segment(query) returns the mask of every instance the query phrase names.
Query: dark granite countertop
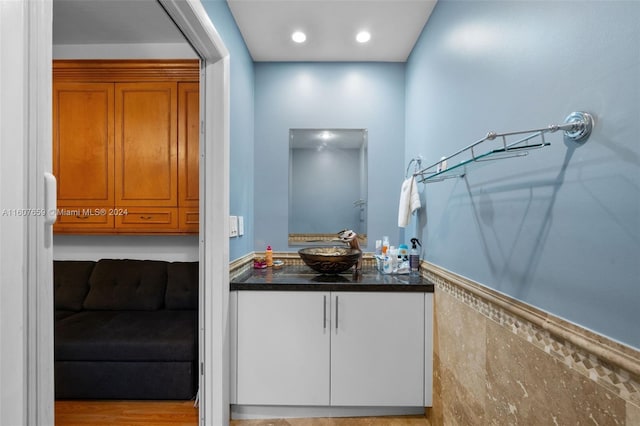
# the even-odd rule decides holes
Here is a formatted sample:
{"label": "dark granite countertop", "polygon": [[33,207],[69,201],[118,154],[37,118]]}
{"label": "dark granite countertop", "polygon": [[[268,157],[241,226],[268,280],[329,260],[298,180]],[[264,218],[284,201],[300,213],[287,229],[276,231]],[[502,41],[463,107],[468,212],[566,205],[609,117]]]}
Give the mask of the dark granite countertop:
{"label": "dark granite countertop", "polygon": [[268,268],[264,269],[252,269],[232,279],[230,285],[230,291],[246,290],[267,291],[345,291],[390,292],[434,292],[434,284],[422,277],[410,275],[383,275],[373,268],[366,268],[356,276],[350,271],[345,273],[333,275],[325,275],[319,274],[308,267],[297,266],[284,266],[279,269]]}

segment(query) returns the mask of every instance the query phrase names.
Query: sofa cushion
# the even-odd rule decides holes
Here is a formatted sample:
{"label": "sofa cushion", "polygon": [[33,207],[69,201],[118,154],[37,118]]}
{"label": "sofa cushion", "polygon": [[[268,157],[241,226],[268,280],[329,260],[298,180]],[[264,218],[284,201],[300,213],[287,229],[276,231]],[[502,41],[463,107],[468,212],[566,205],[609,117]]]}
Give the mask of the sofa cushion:
{"label": "sofa cushion", "polygon": [[102,259],[95,266],[89,279],[90,289],[84,302],[83,308],[93,310],[156,310],[163,307],[167,274],[167,262],[147,260],[124,260]]}
{"label": "sofa cushion", "polygon": [[167,285],[165,297],[165,308],[177,310],[193,310],[198,309],[199,267],[198,262],[172,262],[167,265]]}
{"label": "sofa cushion", "polygon": [[82,309],[84,300],[89,290],[89,278],[96,262],[92,261],[53,261],[54,279],[54,289],[55,309],[59,310],[78,311]]}
{"label": "sofa cushion", "polygon": [[101,361],[189,361],[197,359],[197,311],[179,311],[159,310],[157,311],[84,311],[56,322],[55,329],[55,361]]}

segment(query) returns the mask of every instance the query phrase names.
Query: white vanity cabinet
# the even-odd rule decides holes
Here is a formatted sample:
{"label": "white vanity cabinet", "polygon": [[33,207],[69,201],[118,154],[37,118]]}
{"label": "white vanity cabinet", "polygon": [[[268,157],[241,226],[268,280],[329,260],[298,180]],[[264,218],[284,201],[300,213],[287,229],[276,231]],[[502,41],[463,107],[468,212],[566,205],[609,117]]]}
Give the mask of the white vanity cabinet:
{"label": "white vanity cabinet", "polygon": [[232,298],[232,316],[232,338],[235,342],[232,357],[232,379],[236,387],[232,391],[232,404],[245,405],[327,406],[423,407],[431,403],[431,340],[432,294],[415,292],[238,291]]}

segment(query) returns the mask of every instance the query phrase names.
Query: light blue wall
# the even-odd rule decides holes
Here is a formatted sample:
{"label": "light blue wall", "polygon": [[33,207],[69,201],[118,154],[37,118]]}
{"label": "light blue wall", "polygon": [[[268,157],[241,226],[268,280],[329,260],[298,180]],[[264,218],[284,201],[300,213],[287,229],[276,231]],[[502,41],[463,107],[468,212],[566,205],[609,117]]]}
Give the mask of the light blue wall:
{"label": "light blue wall", "polygon": [[368,128],[369,188],[369,200],[368,229],[369,241],[396,230],[399,182],[404,172],[404,103],[405,73],[404,64],[394,63],[255,63],[255,251],[263,251],[268,243],[276,251],[297,251],[296,247],[288,247],[288,136],[290,128]]}
{"label": "light blue wall", "polygon": [[222,0],[202,0],[203,5],[216,29],[223,40],[230,54],[230,214],[244,217],[245,235],[229,239],[230,261],[239,258],[253,251],[254,217],[254,169],[253,158],[254,114],[254,71],[253,62],[226,2]]}
{"label": "light blue wall", "polygon": [[467,174],[466,178],[420,186],[426,207],[420,214],[418,227],[429,261],[547,311],[640,349],[639,307],[640,301],[640,2],[559,2],[539,1],[505,2],[440,0],[408,62],[406,94],[406,161],[419,153],[430,163],[484,136],[487,131],[523,130],[560,122],[573,110],[584,110],[594,113],[597,123],[591,138],[582,146],[564,140],[559,132],[548,138],[552,145],[523,158],[495,161]]}

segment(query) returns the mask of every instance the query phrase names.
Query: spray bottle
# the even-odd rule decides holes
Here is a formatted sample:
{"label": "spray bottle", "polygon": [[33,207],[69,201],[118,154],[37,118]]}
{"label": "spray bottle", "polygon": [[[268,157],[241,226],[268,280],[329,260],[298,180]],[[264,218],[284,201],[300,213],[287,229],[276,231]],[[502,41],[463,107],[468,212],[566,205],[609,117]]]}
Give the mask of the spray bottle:
{"label": "spray bottle", "polygon": [[420,260],[420,253],[417,247],[418,245],[421,247],[420,241],[416,238],[412,238],[411,241],[412,247],[409,255],[410,269],[412,274],[417,274],[419,270]]}

